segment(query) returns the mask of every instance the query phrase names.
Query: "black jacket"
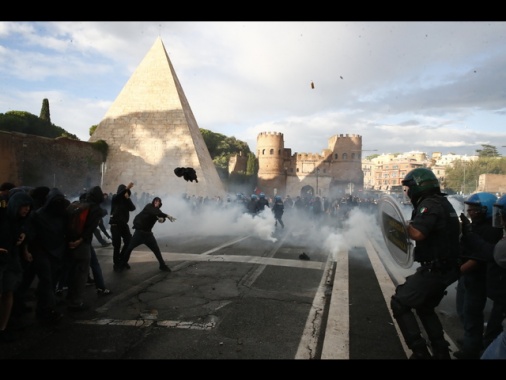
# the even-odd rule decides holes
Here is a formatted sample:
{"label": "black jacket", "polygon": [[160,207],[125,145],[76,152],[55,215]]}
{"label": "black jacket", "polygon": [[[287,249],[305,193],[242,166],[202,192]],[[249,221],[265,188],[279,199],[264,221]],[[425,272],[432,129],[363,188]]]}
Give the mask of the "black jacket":
{"label": "black jacket", "polygon": [[467,256],[478,260],[483,260],[487,261],[487,296],[494,301],[506,304],[506,268],[501,267],[494,258],[494,251],[497,244],[490,243],[474,232],[469,232],[462,235],[462,243],[469,247],[469,251],[473,253]]}
{"label": "black jacket", "polygon": [[29,234],[27,239],[29,251],[33,254],[42,253],[46,253],[59,258],[62,258],[66,248],[66,209],[70,202],[59,189],[54,188],[50,190],[45,202],[39,209],[32,213],[28,226]]}
{"label": "black jacket", "polygon": [[136,215],[133,221],[133,227],[134,229],[146,232],[151,232],[154,225],[158,220],[158,218],[166,218],[170,215],[164,213],[160,210],[161,206],[157,209],[154,205],[154,201],[156,197],[152,202],[146,205],[140,213]]}
{"label": "black jacket", "polygon": [[22,245],[17,245],[18,239],[21,233],[28,234],[27,227],[27,222],[30,217],[30,213],[24,218],[20,217],[18,213],[21,207],[27,205],[33,206],[33,200],[25,191],[21,191],[9,196],[7,208],[5,213],[0,221],[0,248],[6,249],[9,253],[0,253],[0,266],[5,265],[12,271],[17,272],[22,272],[20,254],[21,250],[26,241]]}
{"label": "black jacket", "polygon": [[100,220],[103,216],[103,210],[100,206],[104,199],[102,190],[100,186],[94,186],[87,192],[85,198],[86,202],[90,203],[90,208],[88,216],[85,224],[84,229],[82,236],[84,242],[91,244],[92,242],[94,232],[98,227]]}
{"label": "black jacket", "polygon": [[130,212],[135,210],[136,208],[131,198],[125,198],[125,194],[127,193],[131,194],[129,189],[123,184],[118,186],[117,193],[113,195],[111,202],[111,211],[110,215],[109,224],[127,224],[129,220]]}

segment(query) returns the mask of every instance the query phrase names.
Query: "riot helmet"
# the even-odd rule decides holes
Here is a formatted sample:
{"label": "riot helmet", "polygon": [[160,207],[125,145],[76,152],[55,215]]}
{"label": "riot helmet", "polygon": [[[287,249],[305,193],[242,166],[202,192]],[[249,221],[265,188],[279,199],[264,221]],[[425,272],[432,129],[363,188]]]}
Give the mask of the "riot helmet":
{"label": "riot helmet", "polygon": [[251,200],[256,200],[258,198],[256,194],[252,194],[251,196]]}
{"label": "riot helmet", "polygon": [[265,198],[265,193],[263,192],[262,191],[259,195],[260,198]]}
{"label": "riot helmet", "polygon": [[416,168],[407,173],[402,181],[402,185],[408,188],[406,193],[412,202],[416,202],[416,201],[421,195],[426,194],[434,193],[435,192],[440,193],[440,187],[439,182],[432,170],[427,168],[419,167],[421,168]]}
{"label": "riot helmet", "polygon": [[281,196],[277,195],[274,197],[275,202],[276,201],[281,201]]}
{"label": "riot helmet", "polygon": [[506,194],[499,198],[493,206],[493,216],[492,223],[493,227],[500,228],[504,228],[505,226],[503,220],[504,219],[506,219]]}
{"label": "riot helmet", "polygon": [[465,206],[464,206],[466,214],[469,214],[477,211],[484,215],[485,218],[488,219],[492,218],[493,206],[497,199],[496,195],[488,192],[479,192],[471,195],[464,202]]}

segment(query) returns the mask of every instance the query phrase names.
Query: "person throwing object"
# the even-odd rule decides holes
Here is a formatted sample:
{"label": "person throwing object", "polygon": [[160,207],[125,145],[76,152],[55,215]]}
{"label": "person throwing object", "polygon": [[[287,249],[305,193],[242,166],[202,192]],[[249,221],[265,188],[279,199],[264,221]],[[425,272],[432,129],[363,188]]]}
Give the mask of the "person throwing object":
{"label": "person throwing object", "polygon": [[163,271],[170,272],[170,268],[164,262],[160,249],[152,231],[153,227],[157,221],[163,223],[168,218],[172,223],[177,219],[161,211],[162,202],[160,197],[155,197],[152,202],[147,204],[140,213],[134,217],[133,224],[134,233],[124,254],[121,254],[117,272],[123,271],[127,265],[132,251],[138,246],[142,244],[146,245],[155,255],[159,263],[159,269]]}

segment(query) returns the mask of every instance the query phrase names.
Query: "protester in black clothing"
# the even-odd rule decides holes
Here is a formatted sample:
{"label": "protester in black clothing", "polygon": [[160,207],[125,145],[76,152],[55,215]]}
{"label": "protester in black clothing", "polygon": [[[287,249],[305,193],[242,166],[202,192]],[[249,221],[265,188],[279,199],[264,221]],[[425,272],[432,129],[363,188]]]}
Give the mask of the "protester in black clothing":
{"label": "protester in black clothing", "polygon": [[[111,210],[109,222],[112,237],[113,251],[113,268],[116,272],[120,269],[119,265],[120,257],[124,255],[132,238],[132,235],[128,224],[130,213],[131,212],[137,209],[131,198],[131,189],[134,185],[132,181],[126,186],[123,184],[118,185],[117,193],[112,196],[111,203]],[[130,269],[129,263],[124,263],[124,269]],[[123,241],[123,249],[121,247]]]}
{"label": "protester in black clothing", "polygon": [[[111,207],[112,198],[112,194],[111,197],[108,193],[104,192],[104,200],[101,205],[101,207],[105,209],[107,212],[105,216],[103,218],[103,225],[109,225],[109,219]],[[110,236],[109,239],[111,239]]]}
{"label": "protester in black clothing", "polygon": [[136,215],[133,221],[134,234],[123,256],[121,255],[119,267],[117,271],[122,271],[128,263],[132,251],[138,246],[142,244],[146,245],[155,255],[159,263],[159,270],[170,272],[170,268],[164,262],[160,249],[152,231],[153,227],[157,221],[163,223],[168,218],[172,223],[177,219],[161,211],[162,202],[159,197],[155,197],[152,202],[147,204],[140,213]]}
{"label": "protester in black clothing", "polygon": [[89,272],[91,256],[91,247],[94,231],[98,226],[100,220],[103,214],[103,209],[99,206],[103,201],[103,192],[100,186],[95,186],[86,193],[86,202],[90,204],[90,209],[84,226],[84,230],[81,237],[68,242],[69,254],[71,261],[69,272],[68,290],[67,299],[69,303],[68,308],[69,311],[80,311],[85,310],[89,307],[84,302],[84,294]]}
{"label": "protester in black clothing", "polygon": [[66,209],[70,202],[58,188],[51,189],[43,206],[32,214],[28,224],[29,232],[27,242],[29,251],[32,255],[33,259],[32,266],[34,271],[38,278],[36,294],[37,298],[36,307],[36,316],[40,321],[53,323],[61,320],[61,314],[55,310],[57,302],[56,297],[54,292],[59,275],[63,268],[63,261],[66,250]]}
{"label": "protester in black clothing", "polygon": [[112,239],[104,225],[103,217],[108,216],[107,215],[107,210],[103,208],[102,209],[102,214],[103,216],[100,220],[97,229],[95,229],[94,234],[95,237],[102,247],[108,247],[111,243],[107,242],[103,237],[101,233],[102,232],[108,239]]}
{"label": "protester in black clothing", "polygon": [[272,211],[274,215],[276,222],[275,221],[275,226],[277,226],[279,221],[279,223],[283,229],[284,228],[284,224],[282,220],[282,218],[284,211],[284,204],[282,199],[280,195],[276,195],[274,199],[274,203],[272,207]]}
{"label": "protester in black clothing", "polygon": [[0,220],[0,342],[5,342],[12,341],[14,338],[10,332],[6,331],[7,325],[11,316],[14,294],[22,279],[22,270],[21,259],[32,261],[31,256],[26,248],[26,221],[28,220],[31,209],[34,200],[24,191],[20,191],[10,195],[9,196],[7,207]]}
{"label": "protester in black clothing", "polygon": [[403,186],[407,187],[407,194],[414,208],[407,229],[408,236],[416,242],[414,253],[414,261],[421,263],[415,273],[407,277],[405,282],[397,286],[390,305],[393,315],[396,320],[407,345],[413,352],[411,359],[432,359],[413,310],[414,309],[420,320],[430,341],[434,359],[450,359],[449,344],[444,338],[444,331],[440,320],[435,311],[445,294],[448,286],[457,281],[459,274],[458,264],[459,250],[460,223],[456,212],[444,193],[441,193],[438,179],[430,169],[424,168],[416,168],[407,173],[402,182]]}
{"label": "protester in black clothing", "polygon": [[[14,301],[12,313],[12,317],[17,317],[26,312],[31,312],[32,308],[27,305],[26,299],[32,284],[35,279],[36,275],[35,271],[33,267],[33,262],[26,261],[22,261],[23,273],[23,277],[22,281],[14,295]],[[23,191],[29,189],[28,192],[33,201],[31,213],[33,215],[35,211],[42,207],[44,205],[47,196],[50,191],[50,188],[46,186],[39,186],[33,188],[25,187]]]}

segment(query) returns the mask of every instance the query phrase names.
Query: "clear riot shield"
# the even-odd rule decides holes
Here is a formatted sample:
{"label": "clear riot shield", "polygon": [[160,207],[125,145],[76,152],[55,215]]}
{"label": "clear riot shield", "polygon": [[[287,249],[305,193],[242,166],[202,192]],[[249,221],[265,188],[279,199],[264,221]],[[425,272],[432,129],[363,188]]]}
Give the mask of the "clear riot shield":
{"label": "clear riot shield", "polygon": [[386,245],[394,261],[400,266],[407,269],[413,265],[414,259],[414,241],[410,239],[407,230],[406,222],[397,200],[389,195],[383,195],[378,204],[379,220],[380,226],[384,239]]}

